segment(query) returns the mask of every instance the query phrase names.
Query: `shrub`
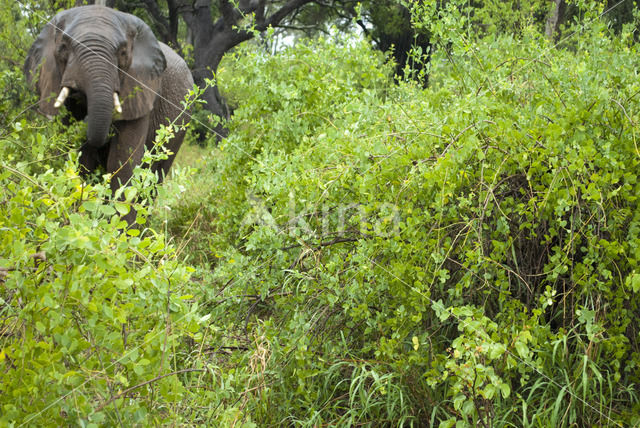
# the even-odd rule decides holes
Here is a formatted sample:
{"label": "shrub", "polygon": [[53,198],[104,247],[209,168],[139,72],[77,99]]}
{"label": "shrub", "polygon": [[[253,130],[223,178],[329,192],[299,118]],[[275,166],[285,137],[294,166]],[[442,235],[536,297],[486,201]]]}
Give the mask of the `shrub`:
{"label": "shrub", "polygon": [[419,424],[505,426],[630,425],[638,422],[637,366],[640,361],[638,334],[638,230],[638,150],[634,132],[638,108],[635,49],[598,28],[578,41],[574,52],[550,50],[543,38],[528,33],[520,41],[506,36],[479,41],[469,56],[435,55],[428,91],[409,84],[391,86],[389,69],[363,43],[326,41],[298,46],[275,58],[244,52],[219,77],[237,105],[230,136],[210,162],[214,185],[208,198],[217,235],[210,238],[214,288],[209,292],[210,310],[225,333],[222,346],[247,348],[224,360],[234,368],[224,379],[242,390],[241,403],[229,401],[225,407],[263,425],[398,425]]}
{"label": "shrub", "polygon": [[191,379],[202,379],[204,369],[190,357],[191,344],[202,337],[203,319],[197,313],[198,305],[192,300],[190,276],[193,270],[179,261],[177,250],[169,244],[165,235],[143,228],[127,229],[127,223],[120,220],[133,203],[137,206],[140,224],[144,224],[149,206],[135,201],[153,187],[154,179],[147,170],[139,169],[132,186],[123,188],[123,198],[114,203],[107,183],[86,184],[78,175],[77,152],[68,147],[77,137],[77,125],[62,132],[62,127],[30,123],[17,105],[10,113],[19,119],[0,138],[0,372],[0,426],[13,426],[17,423],[41,426],[79,425],[90,426],[161,423],[180,419],[179,405],[187,398]]}

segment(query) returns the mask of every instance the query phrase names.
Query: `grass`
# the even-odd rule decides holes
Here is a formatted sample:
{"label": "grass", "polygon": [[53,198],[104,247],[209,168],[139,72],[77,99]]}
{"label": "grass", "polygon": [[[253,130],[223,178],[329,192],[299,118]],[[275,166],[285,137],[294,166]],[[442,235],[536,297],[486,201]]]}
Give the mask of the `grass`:
{"label": "grass", "polygon": [[[199,266],[206,266],[210,255],[210,238],[216,232],[209,225],[213,224],[208,208],[211,203],[210,196],[212,185],[212,176],[207,170],[211,158],[216,155],[216,149],[211,146],[203,147],[199,145],[185,142],[177,154],[169,177],[159,189],[150,225],[153,229],[164,231],[167,237],[171,238],[184,256],[186,262]],[[192,233],[195,229],[198,233]]]}
{"label": "grass", "polygon": [[183,167],[199,168],[203,166],[206,160],[212,153],[212,149],[208,147],[203,147],[194,143],[185,142],[181,147],[177,154],[174,162],[174,166]]}

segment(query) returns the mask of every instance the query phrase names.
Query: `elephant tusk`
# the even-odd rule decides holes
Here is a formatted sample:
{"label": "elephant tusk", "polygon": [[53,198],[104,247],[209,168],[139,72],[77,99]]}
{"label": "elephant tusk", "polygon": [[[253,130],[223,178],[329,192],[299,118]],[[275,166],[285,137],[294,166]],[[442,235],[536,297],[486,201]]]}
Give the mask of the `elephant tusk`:
{"label": "elephant tusk", "polygon": [[113,95],[114,106],[117,113],[122,113],[122,106],[119,99],[117,92],[114,92]]}
{"label": "elephant tusk", "polygon": [[70,90],[68,87],[63,87],[60,92],[54,104],[54,108],[58,108],[62,106],[69,94]]}

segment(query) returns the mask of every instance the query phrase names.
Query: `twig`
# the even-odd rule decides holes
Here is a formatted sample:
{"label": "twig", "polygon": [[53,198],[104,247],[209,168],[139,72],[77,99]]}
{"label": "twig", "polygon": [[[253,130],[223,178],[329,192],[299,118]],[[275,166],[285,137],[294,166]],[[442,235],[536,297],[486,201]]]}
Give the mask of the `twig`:
{"label": "twig", "polygon": [[16,67],[21,67],[22,65],[20,62],[12,58],[2,55],[0,55],[0,60],[1,60],[10,64]]}
{"label": "twig", "polygon": [[[8,275],[9,272],[12,272],[18,270],[14,267],[0,267],[0,280],[4,280]],[[35,260],[37,260],[41,262],[45,262],[48,260],[44,251],[40,251],[38,252],[30,255],[29,257]]]}
{"label": "twig", "polygon": [[635,122],[633,120],[628,114],[626,110],[622,104],[618,101],[612,98],[611,100],[619,106],[622,110],[624,114],[629,121],[634,127],[637,126]]}
{"label": "twig", "polygon": [[[317,243],[315,246],[317,250],[321,249],[323,247],[331,246],[340,243],[356,242],[363,239],[368,237],[364,235],[356,237],[337,237],[330,241],[322,242]],[[291,249],[296,248],[302,247],[302,244],[296,244],[281,248],[281,251],[286,251]]]}
{"label": "twig", "polygon": [[34,180],[33,178],[26,174],[5,164],[0,164],[0,167],[5,169],[12,173],[12,174],[17,175],[27,180],[39,188],[46,193],[52,198],[50,199],[55,199],[53,195],[43,186]]}
{"label": "twig", "polygon": [[162,375],[158,376],[154,378],[129,388],[118,394],[99,406],[94,412],[99,412],[114,401],[131,392],[142,387],[167,377],[183,373],[190,372],[205,372],[205,369],[195,369],[192,368],[188,369],[184,369]]}

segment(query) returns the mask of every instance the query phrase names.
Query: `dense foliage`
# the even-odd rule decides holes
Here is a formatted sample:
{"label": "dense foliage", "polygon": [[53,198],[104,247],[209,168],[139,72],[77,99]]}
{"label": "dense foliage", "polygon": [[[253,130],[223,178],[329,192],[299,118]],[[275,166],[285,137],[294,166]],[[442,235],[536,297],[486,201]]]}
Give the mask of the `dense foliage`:
{"label": "dense foliage", "polygon": [[[108,185],[97,176],[91,185],[79,178],[76,148],[80,146],[85,127],[81,122],[64,127],[60,121],[48,122],[26,110],[34,103],[35,95],[26,85],[20,68],[32,39],[30,32],[41,13],[23,14],[16,3],[2,1],[0,40],[3,61],[0,72],[0,323],[0,426],[101,426],[161,423],[181,419],[175,410],[185,397],[184,379],[201,374],[203,368],[192,365],[186,345],[201,336],[200,326],[204,321],[190,292],[191,268],[180,262],[181,258],[166,235],[144,228],[128,230],[120,218],[140,196],[148,193],[156,179],[143,170],[137,172],[135,185],[126,189],[120,202],[111,204]],[[139,205],[142,223],[149,206]]]}
{"label": "dense foliage", "polygon": [[[223,61],[218,78],[225,95],[237,106],[227,139],[204,150],[184,147],[201,157],[176,168],[177,175],[163,185],[153,207],[142,197],[140,227],[129,230],[119,218],[155,181],[141,170],[117,203],[110,201],[104,176],[85,183],[77,174],[77,152],[83,124],[66,127],[23,111],[30,101],[17,66],[5,61],[0,68],[0,258],[0,425],[144,426],[169,424],[191,426],[524,426],[640,426],[640,183],[638,48],[629,29],[616,36],[594,19],[560,49],[552,46],[539,29],[519,28],[516,36],[489,31],[474,39],[460,15],[458,32],[427,18],[434,10],[415,9],[414,25],[423,25],[440,45],[432,58],[428,89],[419,82],[395,82],[392,65],[365,41],[342,36],[300,43],[272,57],[259,48],[245,47]],[[0,42],[24,43],[4,29]]]}
{"label": "dense foliage", "polygon": [[[204,239],[213,253],[215,317],[233,332],[227,346],[236,346],[240,335],[249,351],[236,353],[232,365],[249,369],[232,372],[246,389],[239,410],[249,409],[247,419],[274,426],[287,422],[304,425],[421,424],[500,426],[633,426],[638,424],[639,302],[638,246],[639,242],[637,111],[636,47],[599,29],[573,41],[572,51],[554,51],[541,36],[487,38],[474,45],[470,54],[436,58],[431,88],[425,91],[410,84],[393,87],[388,69],[363,44],[330,41],[299,46],[276,57],[242,52],[221,75],[230,96],[240,98],[229,138],[212,159],[204,212],[215,232]],[[200,201],[181,206],[191,216]]]}

